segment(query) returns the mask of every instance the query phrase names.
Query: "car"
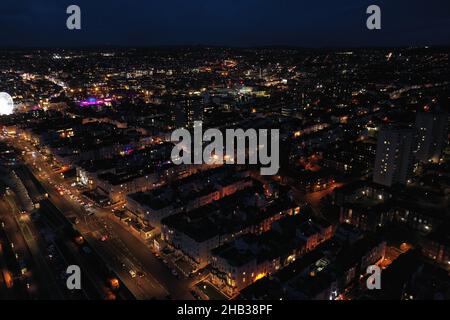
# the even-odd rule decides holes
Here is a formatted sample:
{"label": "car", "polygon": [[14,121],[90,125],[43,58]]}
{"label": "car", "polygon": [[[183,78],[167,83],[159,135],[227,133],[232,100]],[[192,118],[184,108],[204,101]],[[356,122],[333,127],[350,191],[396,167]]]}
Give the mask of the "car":
{"label": "car", "polygon": [[163,263],[166,264],[168,264],[168,261],[165,259],[163,259]]}
{"label": "car", "polygon": [[176,270],[172,269],[172,271],[171,271],[174,276],[178,276],[178,274]]}
{"label": "car", "polygon": [[129,270],[129,273],[132,278],[135,278],[137,275],[135,271],[133,270]]}
{"label": "car", "polygon": [[138,270],[137,275],[139,278],[143,278],[145,275],[143,272],[139,271]]}

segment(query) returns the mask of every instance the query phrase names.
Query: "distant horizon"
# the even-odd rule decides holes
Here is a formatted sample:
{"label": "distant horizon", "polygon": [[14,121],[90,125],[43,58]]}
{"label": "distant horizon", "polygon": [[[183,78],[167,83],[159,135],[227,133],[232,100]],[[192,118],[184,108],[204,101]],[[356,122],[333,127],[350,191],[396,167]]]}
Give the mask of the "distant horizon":
{"label": "distant horizon", "polygon": [[168,48],[179,49],[195,48],[204,49],[219,49],[223,48],[230,49],[282,49],[309,50],[341,50],[350,49],[354,50],[375,49],[425,49],[450,48],[450,42],[446,44],[433,44],[411,45],[406,45],[390,46],[386,45],[372,46],[323,46],[319,47],[311,46],[281,45],[242,46],[220,45],[196,44],[151,45],[96,45],[74,46],[0,46],[0,51],[9,50],[81,50],[90,49],[88,50],[97,49],[164,49]]}

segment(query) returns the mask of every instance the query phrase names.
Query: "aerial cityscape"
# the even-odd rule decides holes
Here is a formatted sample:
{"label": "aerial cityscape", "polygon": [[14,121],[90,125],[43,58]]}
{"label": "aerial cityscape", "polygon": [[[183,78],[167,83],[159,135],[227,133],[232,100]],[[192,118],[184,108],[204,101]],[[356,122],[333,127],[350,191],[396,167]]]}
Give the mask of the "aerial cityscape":
{"label": "aerial cityscape", "polygon": [[417,300],[450,299],[450,148],[449,141],[450,71],[448,46],[406,46],[327,48],[304,48],[296,46],[223,46],[196,45],[132,46],[0,48],[0,300]]}

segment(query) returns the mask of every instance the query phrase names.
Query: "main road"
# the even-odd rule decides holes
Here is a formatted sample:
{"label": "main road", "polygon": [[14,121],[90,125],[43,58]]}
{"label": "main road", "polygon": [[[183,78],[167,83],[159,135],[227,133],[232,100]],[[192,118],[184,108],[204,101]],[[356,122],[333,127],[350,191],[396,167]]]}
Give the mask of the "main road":
{"label": "main road", "polygon": [[[84,208],[78,203],[69,198],[66,194],[61,195],[55,186],[59,184],[64,184],[68,190],[70,187],[60,174],[54,172],[46,159],[35,148],[32,144],[26,141],[16,139],[14,146],[22,150],[28,149],[36,151],[30,156],[25,154],[24,158],[26,165],[43,186],[54,204],[62,213],[68,216],[75,214],[81,222],[75,226],[93,248],[108,264],[137,299],[163,299],[170,296],[175,299],[194,299],[189,290],[193,280],[187,278],[179,279],[173,275],[170,271],[161,261],[156,258],[145,244],[133,235],[124,226],[112,219],[106,209],[96,209],[96,215],[89,216]],[[132,277],[128,271],[123,266],[125,261],[131,261],[136,270],[142,273],[143,277]],[[108,234],[108,238],[105,242],[100,240],[101,236]]]}
{"label": "main road", "polygon": [[[31,228],[27,222],[28,217],[20,218],[18,216],[19,211],[16,206],[14,201],[14,197],[7,195],[0,202],[0,219],[3,223],[3,229],[18,258],[26,262],[27,270],[26,274],[21,277],[19,283],[25,287],[28,282],[30,288],[26,288],[27,294],[27,298],[36,299],[34,298],[45,299],[62,299],[66,297],[60,289],[56,281],[54,272],[49,266],[41,253],[38,242],[39,236],[34,229]],[[20,269],[15,273],[20,275]]]}

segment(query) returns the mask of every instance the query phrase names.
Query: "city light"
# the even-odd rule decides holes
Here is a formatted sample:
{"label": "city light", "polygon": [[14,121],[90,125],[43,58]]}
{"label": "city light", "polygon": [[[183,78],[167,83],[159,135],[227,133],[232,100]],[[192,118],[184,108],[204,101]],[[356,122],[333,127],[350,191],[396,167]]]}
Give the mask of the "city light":
{"label": "city light", "polygon": [[[450,147],[447,139],[449,114],[448,49],[444,46],[426,50],[421,46],[308,49],[282,45],[282,38],[277,46],[252,47],[202,46],[149,47],[29,48],[4,49],[1,53],[0,92],[0,275],[0,295],[9,300],[183,300],[182,314],[204,310],[189,306],[193,300],[244,300],[243,304],[222,304],[237,312],[252,301],[301,300],[373,300],[450,298],[448,293],[449,247],[448,203]],[[70,30],[81,45],[95,19],[83,25],[83,31]],[[264,27],[279,25],[269,20],[257,25],[259,34],[264,36]],[[393,30],[386,30],[373,39],[378,41]],[[34,39],[37,43],[47,36],[45,32]],[[203,11],[194,11],[201,22]]]}
{"label": "city light", "polygon": [[267,275],[264,273],[260,273],[256,275],[254,281],[257,281],[265,277]]}

